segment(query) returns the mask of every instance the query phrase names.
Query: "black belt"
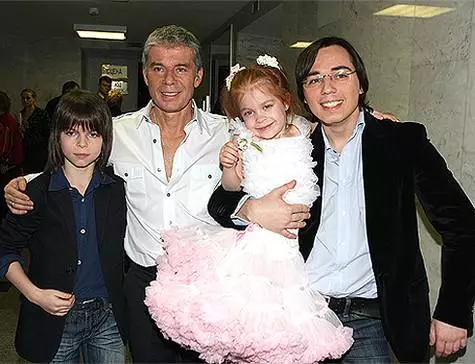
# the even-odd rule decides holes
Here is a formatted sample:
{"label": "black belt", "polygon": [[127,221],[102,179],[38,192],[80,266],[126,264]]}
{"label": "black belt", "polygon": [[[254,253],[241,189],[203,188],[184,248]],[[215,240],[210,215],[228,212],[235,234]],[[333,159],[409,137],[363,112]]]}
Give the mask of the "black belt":
{"label": "black belt", "polygon": [[99,309],[105,307],[109,304],[109,301],[105,298],[95,298],[87,300],[80,302],[76,302],[72,308],[74,310],[90,310]]}
{"label": "black belt", "polygon": [[380,318],[379,301],[377,298],[373,299],[363,298],[350,298],[352,297],[337,298],[329,297],[327,300],[329,308],[337,314],[347,315],[351,313],[351,314],[355,314],[375,318]]}

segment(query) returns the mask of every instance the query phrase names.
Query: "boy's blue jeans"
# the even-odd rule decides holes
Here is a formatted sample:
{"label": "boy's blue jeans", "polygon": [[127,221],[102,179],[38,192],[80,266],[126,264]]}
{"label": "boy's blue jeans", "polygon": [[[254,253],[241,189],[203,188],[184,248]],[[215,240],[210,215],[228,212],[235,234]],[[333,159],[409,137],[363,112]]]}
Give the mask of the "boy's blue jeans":
{"label": "boy's blue jeans", "polygon": [[59,348],[51,363],[79,363],[81,354],[84,363],[124,363],[125,359],[124,346],[115,320],[113,314],[111,304],[105,299],[98,298],[93,300],[75,304],[67,315],[63,334]]}

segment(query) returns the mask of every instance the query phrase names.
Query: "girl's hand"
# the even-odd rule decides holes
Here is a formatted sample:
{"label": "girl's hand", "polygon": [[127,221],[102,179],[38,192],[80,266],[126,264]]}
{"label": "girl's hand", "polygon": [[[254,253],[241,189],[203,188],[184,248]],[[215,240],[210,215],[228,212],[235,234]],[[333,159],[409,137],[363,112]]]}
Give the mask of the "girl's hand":
{"label": "girl's hand", "polygon": [[224,168],[234,168],[238,163],[240,159],[239,154],[239,150],[237,144],[233,141],[229,141],[221,148],[220,155],[220,163],[223,167]]}
{"label": "girl's hand", "polygon": [[75,302],[75,297],[73,294],[60,291],[52,289],[40,289],[35,295],[32,301],[34,303],[41,307],[44,310],[52,315],[59,316],[63,316],[67,314]]}

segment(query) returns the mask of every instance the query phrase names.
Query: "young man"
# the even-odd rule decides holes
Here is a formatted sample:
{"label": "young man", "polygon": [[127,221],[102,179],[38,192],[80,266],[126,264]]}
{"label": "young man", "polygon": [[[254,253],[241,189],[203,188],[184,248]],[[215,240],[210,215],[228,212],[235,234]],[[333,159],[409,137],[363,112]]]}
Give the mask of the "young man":
{"label": "young man", "polygon": [[[415,123],[396,123],[385,120],[377,121],[370,114],[365,98],[369,85],[363,62],[355,49],[342,38],[331,37],[318,40],[301,53],[296,64],[296,75],[299,97],[319,123],[311,137],[314,147],[313,157],[317,162],[315,169],[322,192],[321,198],[312,206],[307,226],[299,231],[300,250],[306,260],[310,283],[313,289],[328,297],[330,307],[337,313],[344,324],[354,329],[355,344],[343,358],[342,362],[382,363],[391,361],[387,345],[388,341],[400,362],[423,362],[429,359],[429,343],[435,346],[436,355],[446,356],[466,346],[468,334],[472,332],[472,311],[475,293],[475,210],[448,168],[444,160],[428,140],[423,126]],[[308,215],[304,206],[286,205],[280,197],[293,184],[288,184],[260,199],[246,201],[239,211],[239,216],[285,235],[290,235],[288,229],[306,225],[301,220]],[[432,322],[430,316],[427,278],[419,245],[415,201],[416,195],[419,199],[430,221],[442,237],[442,284]],[[232,226],[231,216],[243,194],[226,192],[220,187],[213,195],[209,205],[210,213],[223,225]]]}
{"label": "young man", "polygon": [[[131,261],[125,284],[128,305],[129,341],[133,361],[141,363],[164,363],[190,361],[198,362],[197,357],[163,338],[153,322],[144,303],[145,288],[156,276],[156,258],[164,253],[159,230],[172,226],[187,226],[199,223],[216,224],[205,209],[209,198],[221,177],[218,161],[219,150],[229,138],[227,123],[224,117],[200,111],[192,99],[194,90],[201,83],[203,72],[199,42],[192,33],[181,27],[172,25],[158,28],[149,35],[143,50],[143,75],[152,99],[148,105],[141,110],[123,115],[114,120],[114,141],[110,161],[114,167],[114,171],[126,181],[127,221],[127,230],[124,243],[126,252]],[[22,213],[24,207],[33,208],[24,195],[8,198],[13,212]],[[10,185],[18,184],[18,180],[13,180]]]}

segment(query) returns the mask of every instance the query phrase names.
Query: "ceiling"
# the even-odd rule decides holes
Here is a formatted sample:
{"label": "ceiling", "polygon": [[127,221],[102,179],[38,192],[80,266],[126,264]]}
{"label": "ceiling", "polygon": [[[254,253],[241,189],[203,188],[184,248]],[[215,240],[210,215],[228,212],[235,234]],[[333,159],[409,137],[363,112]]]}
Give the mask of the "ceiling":
{"label": "ceiling", "polygon": [[[88,24],[123,25],[127,26],[127,42],[138,45],[143,43],[150,32],[157,27],[168,24],[176,24],[181,25],[192,31],[201,40],[205,39],[217,30],[233,16],[249,3],[249,0],[212,0],[196,1],[178,0],[172,1],[150,0],[107,0],[85,1],[8,1],[0,0],[0,13],[2,17],[0,24],[0,32],[5,35],[36,38],[36,36],[63,37],[74,39],[73,24]],[[89,15],[90,8],[98,8],[99,15]]]}

